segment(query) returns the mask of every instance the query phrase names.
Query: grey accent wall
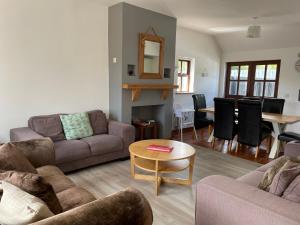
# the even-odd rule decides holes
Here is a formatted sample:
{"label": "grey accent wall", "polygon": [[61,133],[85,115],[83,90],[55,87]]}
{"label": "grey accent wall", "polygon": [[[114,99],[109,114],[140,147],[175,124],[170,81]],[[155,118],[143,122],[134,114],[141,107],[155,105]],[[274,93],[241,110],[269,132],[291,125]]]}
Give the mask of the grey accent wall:
{"label": "grey accent wall", "polygon": [[[131,123],[132,107],[137,106],[164,105],[163,110],[160,110],[161,125],[160,132],[160,137],[170,137],[172,126],[173,100],[173,95],[170,91],[169,97],[165,100],[160,99],[161,91],[154,90],[142,91],[139,100],[134,102],[131,101],[131,90],[121,90],[122,83],[173,84],[174,79],[175,59],[176,29],[176,18],[171,17],[125,3],[119,3],[109,8],[109,62],[110,84],[110,117],[124,122]],[[157,34],[165,39],[164,58],[164,68],[171,68],[170,78],[156,79],[140,79],[138,72],[138,53],[139,33],[146,32],[151,25],[154,28]],[[136,76],[128,76],[127,71],[128,64],[132,64],[136,66],[135,70]],[[117,63],[113,63],[113,57],[117,57]]]}

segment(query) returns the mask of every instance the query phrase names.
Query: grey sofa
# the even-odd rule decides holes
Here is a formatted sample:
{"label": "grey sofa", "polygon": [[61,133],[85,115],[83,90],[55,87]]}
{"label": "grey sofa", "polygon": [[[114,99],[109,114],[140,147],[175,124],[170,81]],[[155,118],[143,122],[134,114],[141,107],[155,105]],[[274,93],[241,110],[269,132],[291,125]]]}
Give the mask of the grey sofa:
{"label": "grey sofa", "polygon": [[[231,178],[217,175],[204,178],[197,184],[196,211],[196,225],[300,225],[300,204],[287,200],[264,191],[257,188],[259,183],[261,180],[265,171],[277,161],[275,160],[235,180]],[[300,142],[291,142],[286,145],[284,155],[295,157],[300,155]]]}
{"label": "grey sofa", "polygon": [[[54,152],[43,152],[49,157],[54,157],[55,163],[62,171],[67,172],[102,163],[114,160],[128,157],[129,155],[128,147],[135,140],[135,128],[131,125],[111,120],[107,120],[105,115],[101,110],[87,111],[93,130],[93,136],[88,137],[78,140],[66,140],[61,122],[58,114],[31,117],[28,122],[28,127],[15,128],[10,130],[10,137],[11,141],[21,141],[33,139],[38,139],[46,137],[51,138],[54,143]],[[35,157],[42,157],[40,151],[39,154]]]}

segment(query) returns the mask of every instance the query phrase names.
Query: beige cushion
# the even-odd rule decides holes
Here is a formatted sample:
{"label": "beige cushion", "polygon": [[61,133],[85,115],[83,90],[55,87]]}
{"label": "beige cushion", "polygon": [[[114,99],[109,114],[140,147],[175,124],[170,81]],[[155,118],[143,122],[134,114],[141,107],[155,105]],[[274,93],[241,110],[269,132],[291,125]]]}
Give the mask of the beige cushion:
{"label": "beige cushion", "polygon": [[281,196],[289,185],[294,179],[296,177],[300,174],[300,164],[296,162],[289,160],[288,160],[275,176],[270,187],[269,192],[278,196]]}
{"label": "beige cushion", "polygon": [[4,181],[0,181],[0,189],[3,190],[3,193],[0,204],[0,224],[13,225],[17,225],[15,224],[21,225],[30,223],[38,221],[54,215],[43,201],[23,191],[15,186]]}
{"label": "beige cushion", "polygon": [[280,159],[276,160],[276,161],[272,166],[268,168],[264,174],[262,179],[258,186],[260,189],[268,191],[272,183],[275,176],[280,170],[288,160],[288,158],[286,157],[281,157]]}

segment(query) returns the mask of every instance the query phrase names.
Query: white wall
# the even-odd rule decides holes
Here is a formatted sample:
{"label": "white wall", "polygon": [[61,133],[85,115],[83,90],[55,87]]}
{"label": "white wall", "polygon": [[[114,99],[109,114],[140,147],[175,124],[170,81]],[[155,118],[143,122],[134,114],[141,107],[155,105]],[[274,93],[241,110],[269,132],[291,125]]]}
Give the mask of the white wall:
{"label": "white wall", "polygon": [[99,108],[108,113],[109,108],[108,95],[108,24],[107,7],[102,6],[98,1],[59,0],[47,1],[28,0],[24,1],[16,0],[0,0],[0,7],[0,125],[0,141],[7,141],[9,137],[9,129],[15,127],[26,126],[29,116],[62,112],[75,112]]}
{"label": "white wall", "polygon": [[[293,48],[270,49],[264,50],[245,51],[233,52],[224,52],[222,58],[220,81],[219,92],[220,96],[224,96],[225,78],[225,70],[226,62],[245,61],[258,60],[262,60],[281,59],[281,67],[279,84],[278,97],[286,99],[284,110],[284,114],[296,115],[300,115],[300,103],[298,100],[298,94],[300,87],[300,73],[295,70],[295,62],[299,59],[297,55],[300,53],[300,47],[295,47]],[[288,130],[300,132],[300,123],[288,126]]]}
{"label": "white wall", "polygon": [[[194,93],[202,93],[206,95],[207,105],[210,106],[213,104],[213,98],[218,95],[219,76],[220,68],[221,55],[221,51],[214,37],[209,35],[198,32],[184,28],[178,27],[177,31],[176,42],[176,57],[185,57],[195,59],[194,86]],[[186,108],[193,108],[192,94],[175,94],[174,99],[174,103],[180,104]],[[177,84],[177,70],[175,76],[175,84]],[[202,77],[202,73],[207,73],[207,76]]]}

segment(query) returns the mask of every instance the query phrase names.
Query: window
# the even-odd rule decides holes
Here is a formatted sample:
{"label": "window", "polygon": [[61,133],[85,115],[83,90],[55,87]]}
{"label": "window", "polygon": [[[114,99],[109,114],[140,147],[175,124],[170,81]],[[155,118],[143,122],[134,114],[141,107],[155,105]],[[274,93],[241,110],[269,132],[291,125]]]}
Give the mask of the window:
{"label": "window", "polygon": [[192,84],[191,67],[192,61],[187,59],[179,59],[178,62],[178,78],[177,82],[178,86],[177,92],[182,93],[187,93],[192,92]]}
{"label": "window", "polygon": [[263,61],[241,62],[235,62],[227,63],[226,79],[225,96],[228,97],[239,98],[244,96],[253,97],[277,97],[278,86],[280,69],[280,60],[272,60],[270,61]]}

